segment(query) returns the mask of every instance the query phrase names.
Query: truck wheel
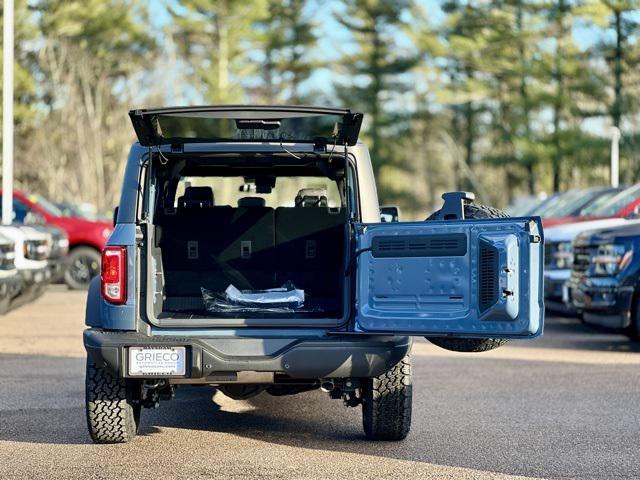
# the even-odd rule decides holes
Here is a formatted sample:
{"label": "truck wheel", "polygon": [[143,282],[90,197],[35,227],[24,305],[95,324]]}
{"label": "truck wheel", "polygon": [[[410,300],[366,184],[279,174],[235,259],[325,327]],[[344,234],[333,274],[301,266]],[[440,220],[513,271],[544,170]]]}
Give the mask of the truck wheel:
{"label": "truck wheel", "polygon": [[133,402],[133,385],[125,380],[118,378],[109,370],[97,366],[88,359],[86,370],[86,415],[89,432],[93,441],[100,444],[117,443],[125,443],[134,438],[137,432],[140,420],[141,404]]}
{"label": "truck wheel", "polygon": [[[492,350],[507,343],[507,339],[482,338],[478,339],[473,339],[437,337],[424,337],[432,343],[444,349],[459,352],[480,352]],[[505,218],[510,216],[498,209],[484,205],[478,204],[468,204],[464,206],[464,215],[466,219]],[[436,220],[439,211],[436,211],[425,220],[427,221]]]}
{"label": "truck wheel", "polygon": [[411,423],[412,401],[411,363],[410,355],[406,357],[390,370],[377,377],[365,379],[363,386],[363,425],[366,436],[370,439],[393,441],[403,440],[409,432]]}
{"label": "truck wheel", "polygon": [[87,289],[91,280],[96,276],[100,275],[101,263],[101,255],[99,251],[91,247],[80,246],[72,249],[69,254],[64,274],[64,278],[65,282],[69,288],[80,290]]}

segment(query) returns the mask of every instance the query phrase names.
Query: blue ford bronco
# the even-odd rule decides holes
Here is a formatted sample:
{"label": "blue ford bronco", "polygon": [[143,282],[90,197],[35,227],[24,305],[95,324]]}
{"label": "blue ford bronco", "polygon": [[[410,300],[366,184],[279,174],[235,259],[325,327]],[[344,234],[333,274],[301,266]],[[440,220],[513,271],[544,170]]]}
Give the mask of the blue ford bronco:
{"label": "blue ford bronco", "polygon": [[90,435],[96,443],[128,442],[137,434],[142,407],[155,407],[163,400],[172,398],[180,385],[208,385],[237,400],[263,393],[279,396],[320,389],[351,407],[362,406],[364,432],[369,439],[401,440],[410,430],[412,395],[410,348],[412,336],[424,337],[440,347],[456,351],[485,351],[498,347],[511,338],[534,338],[543,332],[542,268],[543,242],[540,218],[510,218],[496,209],[473,203],[473,194],[462,192],[445,193],[443,207],[423,222],[382,222],[368,148],[357,140],[363,115],[346,109],[287,106],[214,106],[131,110],[130,115],[138,140],[130,149],[119,206],[114,213],[115,228],[102,255],[101,277],[91,282],[86,307],[86,411]]}

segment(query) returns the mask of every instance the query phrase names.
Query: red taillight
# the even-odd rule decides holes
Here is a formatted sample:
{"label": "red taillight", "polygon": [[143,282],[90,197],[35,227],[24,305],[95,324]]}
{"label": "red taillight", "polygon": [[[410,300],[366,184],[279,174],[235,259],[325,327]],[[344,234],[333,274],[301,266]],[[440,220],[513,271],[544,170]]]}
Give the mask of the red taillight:
{"label": "red taillight", "polygon": [[126,247],[120,246],[106,246],[102,252],[101,285],[103,298],[113,304],[124,304],[126,300],[126,291],[127,273],[126,269],[127,261]]}

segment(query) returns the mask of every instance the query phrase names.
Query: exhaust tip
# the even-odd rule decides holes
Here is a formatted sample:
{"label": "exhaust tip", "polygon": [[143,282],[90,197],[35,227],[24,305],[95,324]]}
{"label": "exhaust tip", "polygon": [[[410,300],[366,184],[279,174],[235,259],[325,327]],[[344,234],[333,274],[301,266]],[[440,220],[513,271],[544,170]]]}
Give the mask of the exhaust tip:
{"label": "exhaust tip", "polygon": [[334,390],[335,386],[333,380],[323,380],[321,384],[321,390],[328,393]]}

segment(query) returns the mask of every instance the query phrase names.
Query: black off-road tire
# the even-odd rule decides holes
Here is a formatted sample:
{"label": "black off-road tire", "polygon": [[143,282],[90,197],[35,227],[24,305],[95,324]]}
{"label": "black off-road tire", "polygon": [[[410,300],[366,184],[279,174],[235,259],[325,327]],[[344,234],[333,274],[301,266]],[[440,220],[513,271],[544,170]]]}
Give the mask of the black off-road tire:
{"label": "black off-road tire", "polygon": [[89,432],[93,441],[100,444],[119,443],[126,443],[134,438],[139,427],[141,406],[139,402],[133,401],[135,385],[117,377],[107,369],[96,366],[91,360],[87,360],[86,375],[86,415]]}
{"label": "black off-road tire", "polygon": [[[483,338],[475,339],[466,339],[439,337],[424,337],[432,343],[444,349],[459,352],[479,352],[488,351],[500,347],[509,341],[506,339]],[[464,208],[464,215],[466,219],[506,218],[510,216],[498,209],[488,206],[480,204],[467,204]],[[436,211],[425,220],[427,221],[436,220],[439,211]]]}
{"label": "black off-road tire", "polygon": [[101,255],[100,251],[94,248],[86,246],[78,246],[70,250],[63,275],[65,284],[72,290],[87,290],[91,281],[95,276],[100,275],[101,261]]}
{"label": "black off-road tire", "polygon": [[364,431],[367,437],[372,440],[398,441],[405,439],[409,432],[411,423],[412,401],[411,357],[407,356],[390,370],[377,377],[365,379],[363,386],[363,403],[362,407]]}

